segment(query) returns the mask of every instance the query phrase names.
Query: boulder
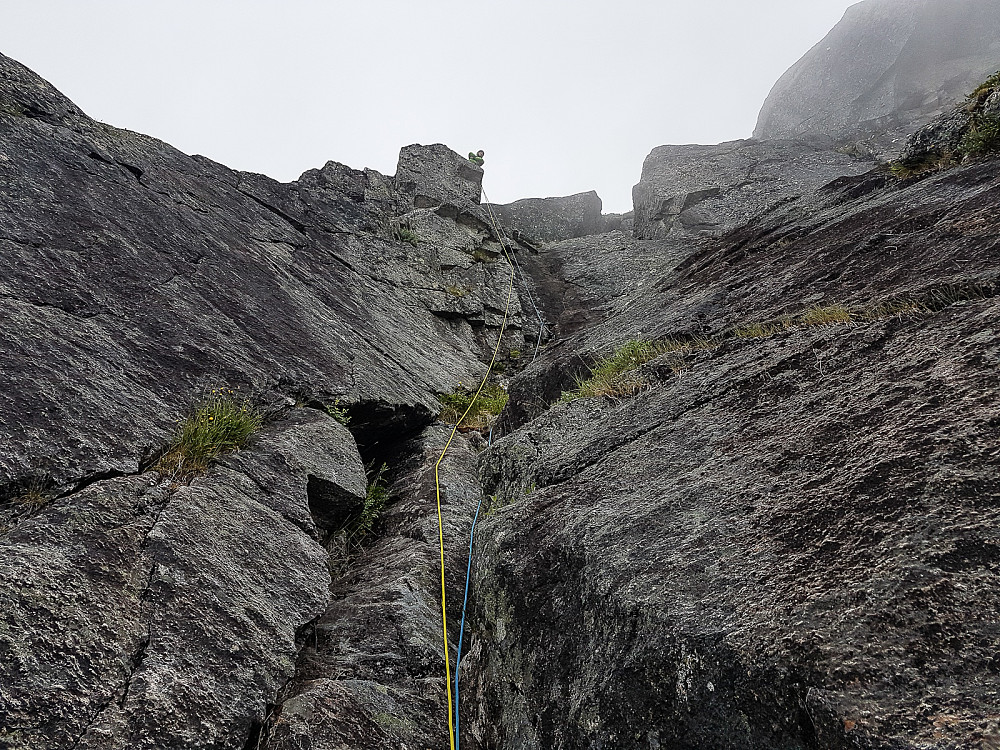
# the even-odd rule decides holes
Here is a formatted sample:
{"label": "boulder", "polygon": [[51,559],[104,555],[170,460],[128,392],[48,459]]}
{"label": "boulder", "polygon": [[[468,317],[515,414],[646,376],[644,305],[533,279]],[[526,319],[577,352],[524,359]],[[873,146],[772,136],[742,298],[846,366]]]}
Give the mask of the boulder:
{"label": "boulder", "polygon": [[460,210],[479,205],[480,200],[483,169],[442,144],[425,145],[415,144],[403,148],[400,153],[395,178],[398,187],[409,199],[413,208],[427,208],[449,203]]}

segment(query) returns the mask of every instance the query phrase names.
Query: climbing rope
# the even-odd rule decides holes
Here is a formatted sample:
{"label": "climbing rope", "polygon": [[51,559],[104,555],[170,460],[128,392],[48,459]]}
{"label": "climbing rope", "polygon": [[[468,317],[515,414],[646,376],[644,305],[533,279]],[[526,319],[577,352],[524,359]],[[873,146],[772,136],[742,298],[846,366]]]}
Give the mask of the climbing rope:
{"label": "climbing rope", "polygon": [[[539,323],[539,331],[535,349],[533,354],[532,361],[537,358],[543,333],[546,327],[540,312],[531,294],[529,286],[515,254],[511,249],[508,259],[512,258],[523,284],[527,298],[533,308]],[[495,231],[498,240],[503,248],[506,256],[511,246],[511,242],[492,210],[492,205],[483,187],[482,192],[486,203],[486,207]]]}
{"label": "climbing rope", "polygon": [[461,621],[460,634],[457,651],[455,675],[455,726],[456,750],[459,750],[459,726],[460,722],[459,705],[459,673],[467,605],[470,582],[475,528],[484,498],[481,495],[477,508],[470,533],[469,554]]}
{"label": "climbing rope", "polygon": [[[442,513],[441,508],[441,491],[439,475],[439,468],[462,423],[477,401],[494,367],[507,323],[515,284],[515,267],[512,262],[506,246],[501,242],[504,256],[511,270],[507,300],[503,319],[496,345],[486,372],[468,407],[454,426],[446,444],[435,465],[435,479],[440,551],[442,615],[448,710],[449,736],[451,750],[456,750],[457,740],[457,695],[458,661],[456,661],[456,697],[453,711],[451,684],[450,661],[448,645],[445,579],[445,566]],[[500,231],[491,211],[496,231]],[[469,577],[467,572],[466,593],[466,603]],[[465,601],[463,607],[463,630],[464,628]],[[471,540],[470,542],[470,571],[471,569]],[[461,644],[461,630],[459,648]]]}

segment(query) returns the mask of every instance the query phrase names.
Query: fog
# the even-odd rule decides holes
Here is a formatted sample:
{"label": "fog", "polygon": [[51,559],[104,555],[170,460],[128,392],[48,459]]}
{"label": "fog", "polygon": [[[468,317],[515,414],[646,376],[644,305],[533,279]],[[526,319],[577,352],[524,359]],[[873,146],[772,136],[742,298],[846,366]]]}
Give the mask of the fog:
{"label": "fog", "polygon": [[851,2],[843,0],[774,0],[766,3],[726,0],[686,3],[646,0],[510,0],[493,3],[446,0],[281,0],[172,0],[161,4],[128,0],[4,0],[0,50],[39,72],[96,119],[155,136],[186,152],[203,154],[234,168],[264,173],[286,182],[330,159],[393,174],[401,145],[443,142],[461,153],[486,150],[486,189],[494,202],[598,190],[607,211],[628,211],[645,154],[662,143],[712,143],[751,136],[758,111],[772,83],[838,21]]}

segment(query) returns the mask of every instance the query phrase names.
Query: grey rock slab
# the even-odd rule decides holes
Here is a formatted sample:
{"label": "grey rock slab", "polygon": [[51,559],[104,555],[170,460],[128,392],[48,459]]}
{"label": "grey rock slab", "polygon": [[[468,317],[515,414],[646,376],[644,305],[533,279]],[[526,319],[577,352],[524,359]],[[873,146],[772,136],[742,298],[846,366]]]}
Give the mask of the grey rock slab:
{"label": "grey rock slab", "polygon": [[[999,688],[992,654],[1000,642],[995,620],[997,458],[998,358],[996,283],[998,182],[992,160],[902,184],[878,172],[840,180],[769,211],[720,239],[705,238],[673,267],[657,266],[642,290],[610,301],[604,318],[561,342],[512,381],[505,422],[514,432],[495,442],[482,467],[485,490],[499,506],[483,526],[477,556],[475,633],[467,667],[475,685],[464,721],[482,747],[797,747],[988,747],[1000,734],[992,710]],[[888,315],[863,325],[798,328],[769,338],[732,338],[686,359],[687,368],[676,376],[666,358],[649,364],[650,388],[635,399],[587,399],[549,406],[589,361],[631,338],[715,336],[740,325],[837,303],[858,307],[925,299],[938,313]]]}
{"label": "grey rock slab", "polygon": [[[239,481],[246,486],[247,493],[261,493],[260,500],[284,518],[320,540],[340,527],[349,516],[359,510],[365,500],[368,481],[365,469],[354,438],[348,429],[324,413],[313,409],[294,409],[255,443],[253,451],[241,451],[225,457],[220,463],[235,474],[232,481]],[[303,495],[308,498],[307,505],[300,502]]]}
{"label": "grey rock slab", "polygon": [[524,199],[508,204],[492,204],[490,208],[505,230],[515,239],[522,239],[532,243],[549,242],[605,232],[604,221],[602,215],[602,201],[596,192],[590,191],[570,196]]}
{"label": "grey rock slab", "polygon": [[0,648],[5,652],[0,707],[4,748],[243,748],[254,721],[263,721],[266,707],[294,674],[299,630],[326,609],[329,593],[328,555],[320,543],[310,508],[320,510],[317,519],[356,511],[365,499],[365,476],[353,439],[347,430],[320,411],[301,410],[266,428],[253,444],[187,485],[177,487],[153,474],[103,481],[53,503],[0,538],[3,596],[6,602]]}
{"label": "grey rock slab", "polygon": [[474,635],[468,666],[473,679],[465,722],[482,747],[528,748],[623,747],[929,747],[988,746],[1000,733],[993,709],[1000,696],[995,660],[1000,634],[996,627],[1000,469],[996,453],[1000,350],[996,300],[984,300],[922,318],[797,331],[771,339],[737,341],[631,400],[585,399],[556,407],[493,445],[483,464],[484,487],[502,507],[482,524],[477,551]]}
{"label": "grey rock slab", "polygon": [[[15,484],[49,479],[64,491],[91,477],[134,473],[170,439],[175,421],[214,386],[241,387],[246,394],[390,405],[416,430],[437,412],[437,394],[482,371],[496,325],[497,291],[476,286],[495,281],[490,274],[472,273],[462,281],[483,303],[444,318],[426,302],[425,288],[442,289],[452,281],[426,255],[391,237],[391,226],[411,206],[392,178],[331,163],[288,184],[231,170],[204,157],[190,157],[155,139],[89,120],[51,87],[9,58],[0,57],[0,96],[24,106],[0,108],[0,257],[5,270],[0,286],[0,494]],[[453,153],[443,168],[437,148],[407,151],[403,170],[421,171],[454,201],[465,195],[464,225],[455,209],[447,248],[467,240],[479,207]],[[435,237],[446,237],[446,226],[438,226]]]}
{"label": "grey rock slab", "polygon": [[102,481],[75,495],[55,501],[36,516],[24,521],[0,537],[0,747],[12,750],[44,750],[73,747],[91,721],[116,699],[132,672],[134,657],[141,651],[147,635],[143,598],[149,579],[151,561],[144,548],[145,541],[170,493],[153,475]]}
{"label": "grey rock slab", "polygon": [[838,180],[822,189],[775,208],[728,235],[696,245],[688,257],[660,277],[649,279],[642,289],[613,300],[601,321],[575,335],[565,347],[578,352],[605,353],[632,337],[710,337],[747,324],[803,313],[813,306],[842,304],[860,307],[947,294],[947,289],[973,289],[996,282],[997,226],[994,216],[1000,189],[993,160],[949,170],[915,182],[901,182],[880,172]]}

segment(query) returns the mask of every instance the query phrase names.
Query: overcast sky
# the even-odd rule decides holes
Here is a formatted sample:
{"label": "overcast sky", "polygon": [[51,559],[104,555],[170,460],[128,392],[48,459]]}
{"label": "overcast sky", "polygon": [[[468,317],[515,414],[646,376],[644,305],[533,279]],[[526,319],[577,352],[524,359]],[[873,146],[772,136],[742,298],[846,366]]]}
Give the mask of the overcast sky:
{"label": "overcast sky", "polygon": [[631,210],[631,188],[640,176],[643,159],[654,146],[669,143],[713,143],[749,136],[770,85],[837,22],[853,0],[493,0],[53,0],[1,0],[0,50],[40,73],[96,119],[158,137],[189,153],[201,153],[234,168],[264,173],[286,182],[330,159],[393,174],[400,146],[442,142],[463,154],[480,147],[487,152],[485,188],[494,202],[598,190],[607,212]]}

